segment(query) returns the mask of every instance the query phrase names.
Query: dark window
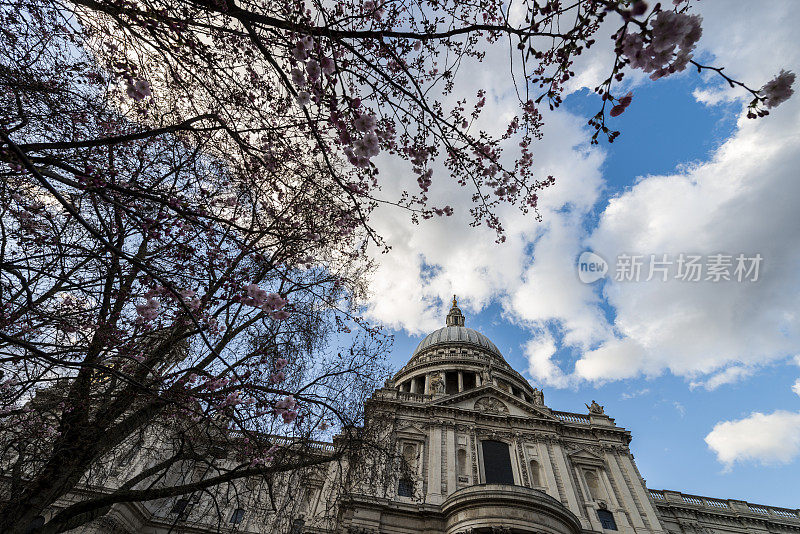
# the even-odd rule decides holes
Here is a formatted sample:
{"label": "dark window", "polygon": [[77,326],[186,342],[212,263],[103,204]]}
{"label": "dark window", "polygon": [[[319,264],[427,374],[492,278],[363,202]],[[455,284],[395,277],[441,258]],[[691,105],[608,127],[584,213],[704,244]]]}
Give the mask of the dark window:
{"label": "dark window", "polygon": [[192,506],[189,500],[184,498],[176,500],[171,510],[170,509],[170,514],[176,515],[178,516],[177,521],[185,521],[188,517]]}
{"label": "dark window", "polygon": [[474,389],[476,386],[475,373],[465,372],[463,375],[463,390]]}
{"label": "dark window", "polygon": [[415,393],[421,394],[425,393],[425,376],[420,376],[414,378],[416,385],[412,385],[412,389],[413,389]]}
{"label": "dark window", "polygon": [[185,512],[189,502],[188,499],[183,498],[176,500],[170,512],[172,514],[182,514]]}
{"label": "dark window", "polygon": [[291,534],[302,534],[304,530],[305,523],[304,519],[300,518],[302,519],[296,519],[294,520],[292,525]]}
{"label": "dark window", "polygon": [[596,511],[600,522],[603,529],[610,530],[618,530],[612,513],[607,510],[600,509]]}
{"label": "dark window", "polygon": [[482,446],[485,480],[486,483],[493,483],[513,485],[514,481],[508,445],[502,442],[488,440],[482,442]]}
{"label": "dark window", "polygon": [[458,393],[458,374],[455,372],[446,372],[445,375],[445,390],[446,394],[451,394]]}
{"label": "dark window", "polygon": [[244,509],[238,508],[233,512],[233,513],[230,520],[230,523],[234,524],[238,524],[242,522],[245,513]]}
{"label": "dark window", "polygon": [[413,496],[413,481],[409,478],[400,478],[398,486],[398,495],[400,496],[409,497]]}

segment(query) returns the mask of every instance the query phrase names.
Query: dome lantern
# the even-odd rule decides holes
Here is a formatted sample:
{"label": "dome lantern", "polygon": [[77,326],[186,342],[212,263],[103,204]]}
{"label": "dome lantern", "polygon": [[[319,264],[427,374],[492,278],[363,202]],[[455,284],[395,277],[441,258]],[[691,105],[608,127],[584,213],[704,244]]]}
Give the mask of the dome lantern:
{"label": "dome lantern", "polygon": [[465,326],[465,318],[461,311],[457,305],[456,295],[453,296],[452,306],[446,318],[446,326]]}

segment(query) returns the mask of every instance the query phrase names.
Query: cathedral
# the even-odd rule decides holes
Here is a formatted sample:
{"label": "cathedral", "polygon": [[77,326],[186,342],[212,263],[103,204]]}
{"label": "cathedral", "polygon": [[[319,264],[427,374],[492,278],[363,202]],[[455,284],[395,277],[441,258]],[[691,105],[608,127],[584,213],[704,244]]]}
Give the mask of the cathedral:
{"label": "cathedral", "polygon": [[[173,500],[133,511],[132,505],[118,505],[83,532],[189,533],[226,532],[297,534],[578,534],[598,533],[663,534],[800,533],[800,510],[752,504],[744,501],[688,495],[678,491],[647,489],[629,448],[633,436],[592,400],[585,413],[561,412],[548,407],[543,392],[534,387],[506,362],[499,350],[487,337],[465,325],[465,318],[454,299],[444,326],[425,337],[402,368],[366,402],[366,425],[379,424],[403,468],[389,471],[367,465],[365,471],[387,475],[372,480],[365,474],[347,485],[347,498],[335,498],[344,486],[333,464],[315,476],[289,480],[286,494],[303,494],[289,522],[277,523],[256,512],[256,505],[224,511],[222,521],[208,522],[177,509]],[[320,451],[334,450],[337,442],[320,445]]]}

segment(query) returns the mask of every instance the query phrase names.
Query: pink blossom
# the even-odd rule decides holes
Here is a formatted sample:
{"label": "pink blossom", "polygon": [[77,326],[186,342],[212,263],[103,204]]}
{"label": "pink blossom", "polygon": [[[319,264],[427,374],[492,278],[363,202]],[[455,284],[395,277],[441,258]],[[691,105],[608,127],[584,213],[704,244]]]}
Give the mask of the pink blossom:
{"label": "pink blossom", "polygon": [[281,296],[276,293],[269,293],[263,300],[263,305],[265,309],[277,310],[283,308],[287,304],[287,300],[282,298]]}
{"label": "pink blossom", "polygon": [[359,116],[354,122],[354,126],[357,131],[366,133],[374,131],[377,124],[377,121],[374,115],[365,113]]}
{"label": "pink blossom", "polygon": [[231,380],[224,378],[219,378],[208,382],[205,387],[210,391],[214,391],[223,388],[229,384]]}
{"label": "pink blossom", "polygon": [[293,410],[288,410],[282,413],[283,420],[285,424],[288,424],[294,421],[297,417],[297,412]]}
{"label": "pink blossom", "polygon": [[293,396],[290,395],[280,400],[275,403],[275,410],[286,410],[294,408],[296,405],[296,401]]}
{"label": "pink blossom", "polygon": [[305,48],[299,41],[290,51],[291,55],[295,59],[299,61],[304,61],[308,56]]}
{"label": "pink blossom", "polygon": [[277,371],[277,372],[270,375],[269,380],[270,384],[276,384],[280,383],[284,381],[286,377],[284,372],[282,371]]}
{"label": "pink blossom", "polygon": [[611,109],[610,114],[613,118],[617,116],[624,112],[626,108],[631,104],[633,94],[630,91],[628,94],[618,100],[618,103]]}
{"label": "pink blossom", "polygon": [[354,152],[357,157],[370,158],[377,155],[379,152],[379,140],[377,136],[374,132],[370,132],[354,143]]}
{"label": "pink blossom", "polygon": [[321,70],[319,62],[311,58],[306,64],[306,72],[310,81],[315,81],[319,78]]}
{"label": "pink blossom", "polygon": [[692,57],[692,52],[702,34],[702,18],[698,15],[690,15],[667,10],[659,12],[651,21],[651,42],[645,46],[645,42],[642,36],[638,34],[626,34],[620,37],[618,45],[622,55],[626,56],[631,67],[640,69],[651,74],[650,78],[654,80],[685,69]]}
{"label": "pink blossom", "polygon": [[263,306],[266,299],[268,295],[266,291],[260,288],[255,284],[250,284],[244,287],[247,293],[247,298],[242,300],[243,303],[257,307]]}
{"label": "pink blossom", "polygon": [[290,74],[293,82],[295,85],[300,87],[304,86],[306,82],[305,77],[302,71],[297,68],[292,69]]}
{"label": "pink blossom", "polygon": [[760,92],[766,100],[766,107],[773,108],[779,105],[789,99],[793,93],[792,86],[795,80],[795,74],[790,71],[781,70],[780,73],[761,88]]}
{"label": "pink blossom", "polygon": [[218,406],[219,410],[231,406],[235,406],[239,404],[246,402],[240,398],[240,391],[236,391],[229,394]]}
{"label": "pink blossom", "polygon": [[126,92],[129,97],[137,101],[140,101],[147,97],[151,96],[150,84],[145,80],[135,80],[137,81],[130,80],[126,86]]}
{"label": "pink blossom", "polygon": [[363,5],[365,10],[366,11],[371,14],[376,20],[380,20],[383,16],[385,12],[384,8],[379,6],[371,0],[366,0]]}
{"label": "pink blossom", "polygon": [[321,60],[321,68],[322,72],[326,75],[330,75],[334,73],[335,69],[335,64],[332,59],[324,56]]}
{"label": "pink blossom", "polygon": [[289,317],[289,313],[287,311],[283,310],[278,310],[270,313],[270,315],[273,319],[278,320],[283,320],[288,318]]}
{"label": "pink blossom", "polygon": [[307,91],[299,91],[296,99],[299,105],[303,107],[307,106],[311,100],[311,94]]}
{"label": "pink blossom", "polygon": [[347,156],[350,163],[358,167],[367,167],[369,164],[369,159],[365,157],[357,155],[354,150],[350,147],[346,147],[344,150],[345,155]]}
{"label": "pink blossom", "polygon": [[428,169],[428,170],[422,173],[417,179],[419,185],[421,189],[426,193],[432,182],[431,178],[432,176],[432,169]]}
{"label": "pink blossom", "polygon": [[284,368],[288,364],[288,360],[284,358],[278,358],[275,363],[275,367],[279,370]]}
{"label": "pink blossom", "polygon": [[148,322],[152,321],[157,318],[161,307],[160,303],[152,297],[148,297],[145,304],[136,306],[137,313],[142,321]]}
{"label": "pink blossom", "polygon": [[196,310],[200,308],[201,303],[200,299],[196,297],[196,292],[190,289],[178,291],[178,293],[186,305],[188,307],[192,310]]}

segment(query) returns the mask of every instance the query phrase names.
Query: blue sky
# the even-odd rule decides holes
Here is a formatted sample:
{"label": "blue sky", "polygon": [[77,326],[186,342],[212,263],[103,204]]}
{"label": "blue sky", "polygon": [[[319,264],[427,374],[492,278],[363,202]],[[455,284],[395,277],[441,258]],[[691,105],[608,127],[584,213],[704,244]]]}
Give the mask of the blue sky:
{"label": "blue sky", "polygon": [[[623,132],[615,143],[589,147],[586,120],[598,110],[598,98],[587,90],[598,75],[593,67],[609,59],[601,50],[576,65],[579,75],[562,109],[546,116],[545,140],[534,148],[540,170],[557,176],[558,186],[542,194],[542,224],[506,211],[509,242],[496,246],[486,229],[468,229],[458,213],[467,203],[462,192],[448,185],[433,186],[431,194],[455,206],[458,214],[450,221],[412,226],[395,213],[378,214],[377,226],[394,250],[380,257],[367,316],[392,328],[396,339],[390,362],[399,369],[424,334],[443,324],[450,294],[458,293],[469,325],[493,339],[511,365],[544,391],[546,404],[556,410],[586,412],[584,404],[596,399],[619,424],[633,433],[632,451],[649,487],[793,508],[800,506],[800,331],[800,217],[794,208],[800,193],[800,105],[796,96],[764,120],[750,121],[741,116],[747,96],[719,84],[718,79],[689,72],[653,82],[635,77],[621,90],[633,90],[633,103],[613,124]],[[747,2],[708,1],[698,5],[705,27],[697,56],[758,87],[784,68],[798,72],[798,17],[790,2],[774,2],[769,10],[753,11]],[[608,259],[625,250],[641,253],[763,253],[761,280],[753,283],[614,283],[613,279],[588,285],[579,283],[574,263],[581,251],[592,249]],[[490,112],[501,117],[512,103],[499,75],[489,69],[482,83],[489,83]],[[403,176],[403,170],[386,161],[382,174]]]}

